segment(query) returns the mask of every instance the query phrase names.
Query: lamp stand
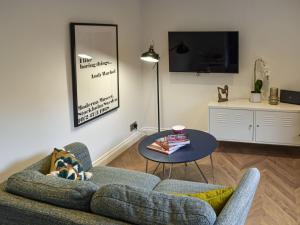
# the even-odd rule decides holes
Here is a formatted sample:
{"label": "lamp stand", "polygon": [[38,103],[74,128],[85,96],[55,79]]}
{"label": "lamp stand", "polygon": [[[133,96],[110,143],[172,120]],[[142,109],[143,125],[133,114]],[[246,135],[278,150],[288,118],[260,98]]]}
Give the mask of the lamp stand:
{"label": "lamp stand", "polygon": [[156,63],[157,81],[157,99],[158,121],[158,132],[160,132],[160,103],[159,86],[159,61],[160,57],[159,56],[154,50],[153,44],[152,44],[147,52],[145,52],[141,55],[140,59],[147,62]]}
{"label": "lamp stand", "polygon": [[160,132],[160,102],[159,87],[159,62],[156,63],[157,77],[157,102],[158,118],[158,132]]}

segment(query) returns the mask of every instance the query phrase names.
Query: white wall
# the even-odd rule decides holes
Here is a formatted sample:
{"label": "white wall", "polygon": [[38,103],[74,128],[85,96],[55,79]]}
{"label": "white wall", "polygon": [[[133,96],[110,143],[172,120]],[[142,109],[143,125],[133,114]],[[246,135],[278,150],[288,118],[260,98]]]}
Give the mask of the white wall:
{"label": "white wall", "polygon": [[[162,100],[162,127],[169,127],[175,124],[183,124],[191,128],[207,130],[208,116],[207,103],[212,100],[217,100],[217,86],[229,85],[230,93],[229,98],[248,98],[253,78],[253,65],[256,58],[263,57],[271,70],[270,86],[300,91],[300,46],[299,41],[300,31],[299,27],[300,17],[300,0],[223,0],[152,0],[143,2],[143,21],[144,49],[147,49],[152,39],[155,44],[155,49],[161,56],[160,68]],[[168,31],[214,31],[216,30],[236,30],[240,32],[240,73],[235,75],[213,74],[197,76],[192,73],[168,73]],[[145,113],[143,119],[143,125],[151,127],[156,126],[156,88],[155,71],[151,71],[153,66],[144,64],[143,68],[144,74],[143,88],[144,92],[143,100]]]}
{"label": "white wall", "polygon": [[[251,87],[253,64],[256,57],[264,57],[271,69],[271,85],[281,88],[300,90],[300,49],[299,40],[300,2],[296,0],[184,0],[153,0],[149,1],[129,0],[28,0],[24,1],[12,0],[1,0],[0,5],[0,142],[1,149],[0,166],[0,180],[50,153],[53,147],[60,146],[76,141],[81,141],[87,144],[91,151],[93,161],[130,135],[129,124],[136,120],[142,128],[156,126],[156,86],[155,73],[152,69],[152,65],[144,64],[142,69],[138,55],[147,48],[152,39],[155,43],[155,49],[162,55],[160,65],[162,100],[162,127],[169,127],[175,124],[184,124],[191,128],[207,130],[207,103],[217,98],[216,86],[228,84],[230,88],[230,98],[248,97]],[[73,124],[69,32],[69,22],[115,23],[119,25],[120,87],[120,106],[118,110],[75,129]],[[236,75],[219,75],[213,74],[196,77],[193,73],[168,73],[168,52],[167,31],[187,31],[216,30],[240,30],[240,73]]]}
{"label": "white wall", "polygon": [[[77,0],[28,0],[24,1],[12,0],[1,0],[0,5],[0,125],[0,144],[1,148],[0,167],[0,180],[50,153],[55,146],[59,147],[75,141],[82,141],[90,148],[92,160],[94,160],[130,135],[129,124],[134,121],[141,121],[139,109],[141,101],[141,66],[139,58],[141,41],[140,4],[139,0],[91,0],[87,1]],[[77,128],[73,127],[70,53],[69,34],[69,22],[113,23],[119,25],[119,53],[120,97],[120,109]]]}

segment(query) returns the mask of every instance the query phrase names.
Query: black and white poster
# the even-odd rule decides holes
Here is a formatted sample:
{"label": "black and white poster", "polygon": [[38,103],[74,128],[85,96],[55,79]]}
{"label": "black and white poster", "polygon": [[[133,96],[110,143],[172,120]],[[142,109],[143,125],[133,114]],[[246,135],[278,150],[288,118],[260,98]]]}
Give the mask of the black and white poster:
{"label": "black and white poster", "polygon": [[118,59],[118,29],[117,25],[101,24],[70,23],[71,39],[72,69],[73,104],[74,110],[74,126],[77,127],[87,122],[113,110],[119,108],[119,82]]}

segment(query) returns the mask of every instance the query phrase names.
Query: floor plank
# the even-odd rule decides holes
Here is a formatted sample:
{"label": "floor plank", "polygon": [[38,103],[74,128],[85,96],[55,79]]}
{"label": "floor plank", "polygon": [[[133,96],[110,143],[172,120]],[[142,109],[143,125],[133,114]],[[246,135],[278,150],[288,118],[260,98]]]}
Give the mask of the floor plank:
{"label": "floor plank", "polygon": [[[277,146],[237,143],[221,142],[218,148],[213,154],[215,178],[216,183],[225,185],[236,186],[246,170],[251,167],[257,167],[261,173],[261,179],[254,202],[249,214],[246,225],[258,224],[267,225],[300,225],[300,147],[294,147]],[[139,141],[107,165],[110,166],[123,168],[140,171],[145,171],[145,160],[137,151]],[[172,173],[172,178],[192,181],[205,182],[194,164],[190,163],[187,168],[182,164],[174,165]],[[212,174],[209,156],[205,158],[197,161],[209,181],[212,182]],[[149,162],[149,170],[153,172],[157,163]],[[158,176],[163,177],[162,168],[160,167],[157,172]]]}

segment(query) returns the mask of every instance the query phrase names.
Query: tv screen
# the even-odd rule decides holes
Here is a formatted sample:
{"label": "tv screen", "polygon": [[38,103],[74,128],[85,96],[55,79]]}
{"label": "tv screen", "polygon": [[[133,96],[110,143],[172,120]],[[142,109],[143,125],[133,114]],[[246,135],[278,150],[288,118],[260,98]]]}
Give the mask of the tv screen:
{"label": "tv screen", "polygon": [[169,72],[186,72],[209,73],[239,73],[239,33],[234,31],[235,32],[169,32],[168,36],[169,42]]}

